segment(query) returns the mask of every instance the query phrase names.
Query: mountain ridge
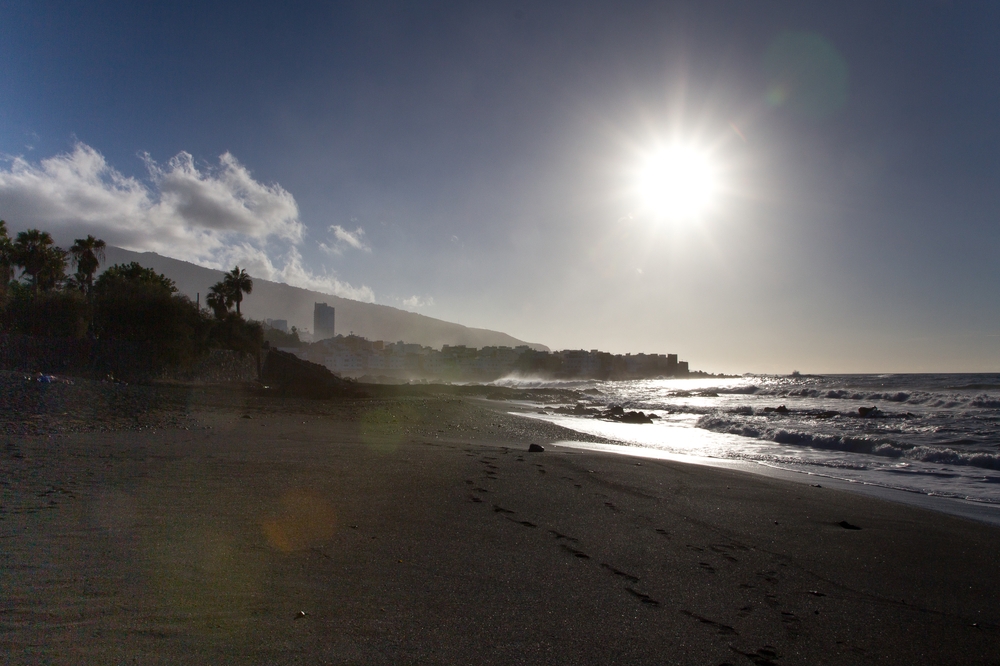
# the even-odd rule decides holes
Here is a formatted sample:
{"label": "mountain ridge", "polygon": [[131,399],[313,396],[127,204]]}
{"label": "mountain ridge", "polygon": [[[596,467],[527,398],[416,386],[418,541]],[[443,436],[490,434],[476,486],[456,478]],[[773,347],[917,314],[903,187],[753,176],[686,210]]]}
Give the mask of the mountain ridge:
{"label": "mountain ridge", "polygon": [[[550,350],[544,345],[523,341],[503,332],[470,327],[385,305],[358,301],[252,276],[254,281],[253,292],[242,301],[241,310],[247,317],[259,320],[272,319],[286,319],[289,326],[312,330],[314,303],[322,302],[336,309],[336,333],[349,332],[374,340],[401,341],[437,348],[443,345],[464,345],[469,347],[502,346],[515,347],[523,345],[541,351]],[[224,272],[150,252],[138,252],[108,245],[103,269],[113,264],[135,262],[165,275],[174,281],[179,291],[194,300],[200,294],[203,302],[211,286],[222,279]]]}

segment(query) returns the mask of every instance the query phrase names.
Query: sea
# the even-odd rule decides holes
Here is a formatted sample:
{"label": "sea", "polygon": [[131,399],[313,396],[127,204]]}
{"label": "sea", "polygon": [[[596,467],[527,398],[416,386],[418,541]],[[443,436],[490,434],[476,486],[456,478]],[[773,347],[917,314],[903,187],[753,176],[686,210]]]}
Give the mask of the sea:
{"label": "sea", "polygon": [[505,386],[575,389],[583,407],[602,412],[615,405],[656,417],[649,423],[622,423],[597,416],[566,414],[576,404],[528,403],[530,415],[582,433],[602,436],[618,443],[619,452],[656,455],[719,464],[738,462],[750,470],[779,471],[785,476],[815,483],[822,479],[897,492],[897,497],[939,498],[981,506],[989,515],[1000,516],[1000,374],[884,374],[876,375],[749,375],[736,378],[705,378],[611,381],[548,382],[511,376],[496,383]]}

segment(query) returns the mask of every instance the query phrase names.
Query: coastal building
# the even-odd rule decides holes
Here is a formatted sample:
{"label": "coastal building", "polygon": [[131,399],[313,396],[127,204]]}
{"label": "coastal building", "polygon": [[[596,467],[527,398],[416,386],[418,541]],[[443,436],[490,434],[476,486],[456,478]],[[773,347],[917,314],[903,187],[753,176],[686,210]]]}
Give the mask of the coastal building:
{"label": "coastal building", "polygon": [[314,339],[317,341],[335,337],[335,308],[329,306],[325,303],[314,303]]}
{"label": "coastal building", "polygon": [[322,320],[325,311],[317,306],[317,325],[325,337],[314,343],[305,345],[294,352],[301,357],[324,365],[333,372],[348,376],[372,375],[405,380],[490,381],[513,375],[547,378],[606,380],[644,379],[691,376],[687,362],[679,361],[676,354],[633,354],[617,355],[594,349],[590,350],[536,351],[524,346],[513,348],[501,346],[477,348],[458,345],[444,345],[440,350],[401,341],[393,342],[373,341],[354,334],[330,336]]}
{"label": "coastal building", "polygon": [[283,319],[266,319],[265,321],[266,325],[273,329],[280,331],[284,333],[288,333],[288,324],[287,320]]}

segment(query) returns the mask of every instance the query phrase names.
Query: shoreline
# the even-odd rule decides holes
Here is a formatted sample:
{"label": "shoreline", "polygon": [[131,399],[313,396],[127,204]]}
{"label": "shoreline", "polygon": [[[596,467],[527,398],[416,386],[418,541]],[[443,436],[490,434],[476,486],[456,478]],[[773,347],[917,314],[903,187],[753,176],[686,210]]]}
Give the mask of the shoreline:
{"label": "shoreline", "polygon": [[[950,663],[993,664],[1000,642],[1000,532],[991,526],[826,487],[821,488],[732,470],[574,449],[558,444],[576,433],[452,395],[311,400],[263,397],[251,391],[200,389],[159,396],[167,418],[142,417],[155,427],[127,430],[5,435],[0,542],[4,544],[0,641],[16,663],[210,662],[215,663],[664,663]],[[530,442],[544,444],[545,453],[527,453]]]}
{"label": "shoreline", "polygon": [[[1000,503],[944,495],[860,480],[839,477],[833,472],[810,471],[784,467],[761,460],[748,460],[682,453],[660,449],[629,439],[622,435],[616,438],[614,432],[607,432],[602,435],[571,427],[578,417],[566,416],[538,415],[532,405],[518,405],[518,409],[510,413],[520,413],[523,417],[568,427],[584,437],[602,436],[607,442],[607,448],[584,445],[580,447],[589,450],[605,450],[613,454],[665,459],[684,463],[739,470],[752,474],[810,484],[821,478],[829,485],[843,490],[975,520],[1000,527]],[[571,437],[565,442],[565,446],[575,446]],[[688,428],[677,428],[682,432]],[[615,423],[608,423],[614,429]]]}
{"label": "shoreline", "polygon": [[683,464],[706,466],[788,481],[812,486],[819,482],[837,490],[853,493],[979,522],[995,527],[1000,527],[1000,504],[980,502],[955,498],[929,495],[915,491],[844,479],[812,472],[785,469],[760,462],[733,460],[672,453],[635,445],[619,444],[596,444],[566,440],[552,443],[552,445],[618,455],[667,460]]}

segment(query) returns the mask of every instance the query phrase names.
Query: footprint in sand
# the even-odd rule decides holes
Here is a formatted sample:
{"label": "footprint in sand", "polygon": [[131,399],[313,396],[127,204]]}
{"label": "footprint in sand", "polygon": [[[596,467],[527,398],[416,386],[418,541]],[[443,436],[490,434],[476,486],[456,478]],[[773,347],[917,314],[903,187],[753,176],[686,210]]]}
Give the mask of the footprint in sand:
{"label": "footprint in sand", "polygon": [[758,571],[757,576],[772,584],[777,584],[779,581],[778,577],[778,572],[771,570],[759,572]]}
{"label": "footprint in sand", "polygon": [[476,496],[470,494],[469,496],[469,500],[476,503],[480,503],[484,500]]}
{"label": "footprint in sand", "polygon": [[628,580],[633,583],[638,583],[640,580],[640,578],[622,571],[606,563],[602,563],[601,567],[609,571],[615,575],[622,577]]}
{"label": "footprint in sand", "polygon": [[786,631],[791,639],[797,638],[800,632],[801,621],[793,612],[781,611],[781,619]]}
{"label": "footprint in sand", "polygon": [[574,542],[578,542],[578,539],[561,533],[555,530],[548,530],[557,540],[563,539]]}
{"label": "footprint in sand", "polygon": [[734,546],[723,544],[710,544],[708,549],[720,555],[727,560],[734,563],[739,561],[736,557],[732,556],[728,551],[734,548]]}
{"label": "footprint in sand", "polygon": [[513,518],[508,517],[507,519],[511,521],[526,527],[533,528],[537,528],[537,525],[528,521],[519,521]]}
{"label": "footprint in sand", "polygon": [[651,607],[658,607],[661,603],[648,595],[630,587],[623,588],[632,595],[639,599],[642,603]]}
{"label": "footprint in sand", "polygon": [[501,513],[510,514],[514,514],[515,512],[511,510],[506,509],[495,504],[493,506],[494,512]]}
{"label": "footprint in sand", "polygon": [[743,652],[731,646],[730,649],[739,654],[745,657],[749,660],[756,666],[779,666],[774,660],[780,656],[772,646],[765,646],[752,653]]}
{"label": "footprint in sand", "polygon": [[704,617],[687,610],[681,610],[682,613],[703,624],[714,627],[721,635],[737,635],[738,632],[732,627],[724,624]]}
{"label": "footprint in sand", "polygon": [[565,544],[560,544],[561,548],[566,551],[578,558],[583,559],[590,559],[589,555],[579,550]]}

